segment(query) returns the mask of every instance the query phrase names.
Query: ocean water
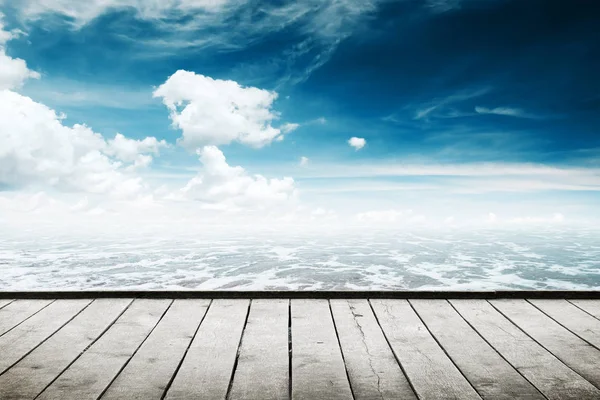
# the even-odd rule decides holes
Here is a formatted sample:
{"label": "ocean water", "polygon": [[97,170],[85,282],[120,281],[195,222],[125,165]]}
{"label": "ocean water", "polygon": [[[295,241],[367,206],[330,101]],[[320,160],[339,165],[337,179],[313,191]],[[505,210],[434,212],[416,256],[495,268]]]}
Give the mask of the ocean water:
{"label": "ocean water", "polygon": [[30,232],[0,234],[0,290],[88,289],[203,290],[398,290],[587,289],[600,289],[600,230],[565,229],[545,230],[524,230],[430,231],[416,232],[374,231],[349,231],[285,234],[274,232],[224,234],[220,235],[207,232],[180,235],[153,233],[135,235],[97,234],[80,233],[35,235]]}

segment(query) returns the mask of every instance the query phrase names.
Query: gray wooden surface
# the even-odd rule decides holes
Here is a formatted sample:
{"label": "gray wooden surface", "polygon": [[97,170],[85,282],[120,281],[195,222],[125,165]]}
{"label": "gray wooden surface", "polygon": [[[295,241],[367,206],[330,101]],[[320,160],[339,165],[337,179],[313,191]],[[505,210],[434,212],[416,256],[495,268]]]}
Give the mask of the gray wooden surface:
{"label": "gray wooden surface", "polygon": [[536,389],[493,349],[453,308],[446,300],[410,300],[414,307],[429,329],[459,368],[484,399],[544,399],[543,395]]}
{"label": "gray wooden surface", "polygon": [[594,317],[600,319],[600,300],[588,300],[582,299],[584,300],[569,300],[570,302]]}
{"label": "gray wooden surface", "polygon": [[388,340],[398,360],[402,364],[420,399],[432,399],[439,400],[451,398],[464,399],[481,399],[477,393],[434,339],[426,327],[411,307],[407,300],[371,300],[375,313]]}
{"label": "gray wooden surface", "polygon": [[27,399],[32,399],[40,393],[56,378],[92,343],[117,319],[131,301],[127,299],[97,299],[69,323],[10,369],[4,374],[0,376],[0,399],[6,400]]}
{"label": "gray wooden surface", "polygon": [[528,335],[568,366],[596,386],[600,388],[600,351],[566,329],[526,301],[521,299],[495,300],[490,302],[510,320],[517,325]]}
{"label": "gray wooden surface", "polygon": [[48,305],[53,301],[50,300],[19,300],[11,303],[7,301],[7,305],[0,309],[0,336],[24,321],[28,318]]}
{"label": "gray wooden surface", "polygon": [[348,380],[329,305],[327,300],[308,300],[293,299],[291,303],[292,371],[292,399],[297,400],[327,399],[336,400],[352,399],[352,394]]}
{"label": "gray wooden surface", "polygon": [[600,399],[600,391],[593,385],[563,363],[532,339],[517,326],[501,314],[488,302],[484,300],[450,300],[459,313],[514,367],[549,399],[578,399],[583,400]]}
{"label": "gray wooden surface", "polygon": [[394,356],[380,328],[367,299],[339,300],[330,300],[333,315],[353,392],[356,400],[369,399],[417,399]]}
{"label": "gray wooden surface", "polygon": [[130,400],[135,399],[144,400],[161,399],[179,363],[189,346],[200,323],[206,312],[210,301],[200,299],[194,300],[178,299],[173,303],[158,325],[103,395],[102,399],[115,399]]}
{"label": "gray wooden surface", "polygon": [[288,339],[289,335],[288,324],[290,304],[289,300],[253,300],[240,349],[237,367],[234,376],[230,399],[267,400],[287,399],[289,392],[289,362]]}
{"label": "gray wooden surface", "polygon": [[219,299],[213,301],[209,309],[173,382],[167,393],[166,399],[186,399],[209,400],[225,399],[235,364],[238,349],[249,307],[249,300],[234,299],[236,300]]}
{"label": "gray wooden surface", "polygon": [[126,363],[156,325],[170,303],[169,300],[142,300],[134,301],[118,320],[114,323],[104,335],[97,341],[47,388],[37,399],[44,400],[58,400],[69,398],[82,400],[97,399]]}
{"label": "gray wooden surface", "polygon": [[262,399],[544,399],[600,399],[600,352],[597,348],[600,323],[599,300],[571,299],[454,300],[432,299],[391,300],[381,299],[163,299],[99,298],[0,301],[0,325],[5,331],[0,336],[0,400],[31,399]]}

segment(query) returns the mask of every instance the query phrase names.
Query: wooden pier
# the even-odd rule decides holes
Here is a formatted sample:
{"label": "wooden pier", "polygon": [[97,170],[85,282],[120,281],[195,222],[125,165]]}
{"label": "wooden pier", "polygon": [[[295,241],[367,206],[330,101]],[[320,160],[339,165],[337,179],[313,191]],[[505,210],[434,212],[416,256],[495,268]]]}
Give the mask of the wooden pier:
{"label": "wooden pier", "polygon": [[495,292],[473,293],[437,292],[316,292],[83,292],[41,293],[0,293],[0,399],[78,400],[93,399],[258,399],[307,399],[600,399],[600,297],[598,292]]}

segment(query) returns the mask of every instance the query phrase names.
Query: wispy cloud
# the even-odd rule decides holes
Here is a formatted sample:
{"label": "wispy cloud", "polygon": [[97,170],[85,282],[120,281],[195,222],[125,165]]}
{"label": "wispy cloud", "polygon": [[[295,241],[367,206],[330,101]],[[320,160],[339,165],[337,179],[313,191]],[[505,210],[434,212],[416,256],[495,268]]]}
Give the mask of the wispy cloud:
{"label": "wispy cloud", "polygon": [[[452,105],[458,103],[471,99],[479,97],[489,92],[491,88],[482,88],[474,90],[463,90],[445,97],[437,98],[425,103],[420,104],[414,107],[415,110],[413,119],[418,120],[426,120],[433,117],[447,117],[449,113],[443,114],[442,111],[447,111],[447,108]],[[450,112],[455,112],[455,110],[450,110]]]}
{"label": "wispy cloud", "polygon": [[506,116],[521,118],[537,119],[541,119],[542,117],[532,114],[526,112],[519,108],[503,107],[488,108],[486,107],[477,106],[474,111],[478,114],[488,114]]}

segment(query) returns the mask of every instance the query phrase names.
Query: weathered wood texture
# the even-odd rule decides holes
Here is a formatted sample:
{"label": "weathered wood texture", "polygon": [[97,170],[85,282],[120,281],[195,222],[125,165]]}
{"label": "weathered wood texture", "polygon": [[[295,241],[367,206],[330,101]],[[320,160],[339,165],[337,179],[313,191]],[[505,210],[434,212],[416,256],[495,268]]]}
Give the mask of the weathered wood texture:
{"label": "weathered wood texture", "polygon": [[343,360],[329,306],[328,300],[298,300],[291,301],[292,371],[292,400],[328,399],[335,400],[345,400],[353,398]]}
{"label": "weathered wood texture", "polygon": [[528,336],[518,327],[494,309],[490,303],[484,300],[450,300],[456,310],[514,367],[549,399],[563,400],[568,399],[577,400],[600,399],[600,391],[589,382],[560,361],[554,356]]}
{"label": "weathered wood texture", "polygon": [[493,300],[492,304],[503,314],[532,338],[564,363],[596,386],[600,388],[600,351],[572,333],[524,300]]}
{"label": "weathered wood texture", "polygon": [[452,307],[446,300],[412,300],[410,301],[429,329],[454,362],[484,399],[544,399],[543,395],[524,378],[507,362],[474,330],[467,323]]}
{"label": "weathered wood texture", "polygon": [[0,309],[0,336],[7,332],[17,325],[21,323],[34,314],[51,303],[51,300],[19,300],[12,302],[7,302],[6,306]]}
{"label": "weathered wood texture", "polygon": [[289,357],[288,344],[289,300],[253,300],[245,330],[243,335],[237,367],[235,371],[230,399],[267,400],[287,399],[289,392]]}
{"label": "weathered wood texture", "polygon": [[379,399],[503,399],[600,400],[600,304],[599,300],[531,299],[335,299],[185,299],[183,295],[176,299],[107,298],[92,299],[0,300],[0,396],[0,400],[33,399],[221,399],[225,400],[264,399]]}
{"label": "weathered wood texture", "polygon": [[436,342],[426,327],[414,311],[407,300],[371,300],[372,304],[380,324],[398,360],[402,364],[420,399],[446,399],[450,398],[465,399],[481,399],[477,393]]}
{"label": "weathered wood texture", "polygon": [[167,300],[136,300],[109,329],[101,338],[97,341],[44,391],[37,399],[44,400],[79,399],[77,400],[97,399],[120,371],[157,323],[171,302]]}
{"label": "weathered wood texture", "polygon": [[239,300],[213,300],[207,313],[166,396],[167,400],[180,399],[214,400],[225,399],[233,372],[240,340],[249,308],[249,300]]}
{"label": "weathered wood texture", "polygon": [[178,366],[190,344],[199,325],[206,312],[209,304],[209,300],[175,300],[158,325],[104,394],[101,399],[144,400],[161,399]]}
{"label": "weathered wood texture", "polygon": [[0,373],[5,371],[38,346],[50,336],[68,322],[92,301],[90,300],[66,300],[64,301],[56,301],[43,309],[0,337]]}
{"label": "weathered wood texture", "polygon": [[331,307],[352,389],[356,400],[369,399],[417,399],[394,356],[378,324],[367,300],[364,300],[331,300]]}
{"label": "weathered wood texture", "polygon": [[98,299],[79,314],[74,319],[0,377],[0,400],[33,399],[40,393],[74,361],[92,343],[117,319],[131,301],[127,299]]}

